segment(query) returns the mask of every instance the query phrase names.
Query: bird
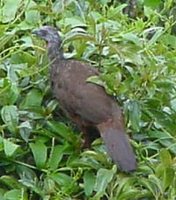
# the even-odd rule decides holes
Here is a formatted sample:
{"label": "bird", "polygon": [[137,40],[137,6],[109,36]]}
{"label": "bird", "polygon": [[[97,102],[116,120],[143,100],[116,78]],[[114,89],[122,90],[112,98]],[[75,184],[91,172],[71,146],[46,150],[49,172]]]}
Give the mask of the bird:
{"label": "bird", "polygon": [[45,25],[32,31],[35,36],[45,41],[48,56],[50,63],[50,71],[49,69],[50,77],[51,89],[55,98],[59,101],[59,104],[64,112],[81,130],[84,133],[87,140],[93,136],[93,134],[98,132],[102,138],[109,155],[115,164],[119,167],[121,171],[129,173],[135,171],[137,167],[137,163],[133,149],[125,130],[125,125],[122,112],[116,101],[112,96],[108,95],[103,87],[86,80],[92,76],[99,76],[100,72],[90,64],[85,62],[74,59],[66,59],[64,56],[62,41],[61,37],[56,28],[52,26]]}

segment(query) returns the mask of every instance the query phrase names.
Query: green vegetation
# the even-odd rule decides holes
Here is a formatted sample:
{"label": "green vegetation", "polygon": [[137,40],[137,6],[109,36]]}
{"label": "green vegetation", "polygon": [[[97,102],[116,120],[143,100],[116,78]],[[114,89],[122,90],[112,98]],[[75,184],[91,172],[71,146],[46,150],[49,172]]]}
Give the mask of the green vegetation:
{"label": "green vegetation", "polygon": [[[79,0],[48,0],[0,0],[0,7],[0,151],[0,200],[7,200],[101,200],[176,200],[176,194],[176,64],[176,46],[174,6],[174,0],[157,1],[147,0],[139,0],[135,20],[122,13],[126,5],[117,1],[111,2],[107,0]],[[60,111],[58,103],[54,100],[49,89],[48,72],[48,63],[44,43],[31,35],[31,31],[43,24],[55,25],[59,27],[63,36],[65,56],[89,62],[102,72],[101,77],[91,77],[90,81],[103,85],[108,93],[115,96],[123,109],[126,122],[127,131],[132,137],[131,141],[136,152],[138,163],[138,170],[131,174],[124,174],[112,163],[105,151],[101,139],[97,139],[92,143],[92,148],[83,150],[80,146],[82,142],[80,132],[75,127]]]}

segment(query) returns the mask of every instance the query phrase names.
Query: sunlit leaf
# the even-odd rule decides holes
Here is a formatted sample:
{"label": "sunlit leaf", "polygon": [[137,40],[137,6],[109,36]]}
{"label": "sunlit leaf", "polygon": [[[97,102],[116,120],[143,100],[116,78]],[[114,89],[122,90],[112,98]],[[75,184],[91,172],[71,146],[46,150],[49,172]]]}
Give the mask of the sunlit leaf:
{"label": "sunlit leaf", "polygon": [[2,9],[2,22],[5,23],[12,22],[10,21],[14,20],[15,17],[18,9],[20,5],[21,0],[3,0],[4,5]]}
{"label": "sunlit leaf", "polygon": [[19,93],[19,89],[16,84],[17,83],[13,83],[7,78],[3,79],[1,79],[0,84],[0,105],[6,105],[15,103],[18,97]]}
{"label": "sunlit leaf", "polygon": [[22,122],[19,126],[18,129],[19,127],[21,137],[27,142],[28,142],[30,134],[31,134],[32,128],[30,123],[28,122],[30,121],[24,121],[26,122]]}
{"label": "sunlit leaf", "polygon": [[142,47],[142,42],[139,37],[138,38],[136,34],[135,36],[135,34],[130,32],[130,33],[123,34],[122,37],[125,39],[134,43],[138,46]]}
{"label": "sunlit leaf", "polygon": [[9,140],[5,139],[3,141],[4,147],[4,151],[7,157],[8,155],[8,157],[12,156],[19,147],[19,145],[17,145]]}
{"label": "sunlit leaf", "polygon": [[144,0],[144,5],[154,8],[155,8],[160,5],[161,0],[154,0],[156,1],[150,0]]}
{"label": "sunlit leaf", "polygon": [[171,166],[172,162],[171,156],[168,150],[164,149],[163,148],[160,152],[160,157],[162,164],[166,167]]}
{"label": "sunlit leaf", "polygon": [[11,106],[4,106],[1,110],[1,116],[4,122],[7,126],[12,132],[16,132],[17,127],[19,120],[19,115],[17,107],[13,105],[9,105]]}
{"label": "sunlit leaf", "polygon": [[33,1],[32,0],[27,4],[27,8],[25,12],[25,18],[26,22],[33,25],[37,24],[40,20],[40,13],[36,10],[34,9],[37,4]]}

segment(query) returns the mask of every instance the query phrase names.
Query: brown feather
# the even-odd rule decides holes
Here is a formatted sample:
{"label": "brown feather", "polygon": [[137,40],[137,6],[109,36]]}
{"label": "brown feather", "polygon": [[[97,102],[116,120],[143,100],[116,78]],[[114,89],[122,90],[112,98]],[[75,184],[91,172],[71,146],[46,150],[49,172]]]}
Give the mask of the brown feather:
{"label": "brown feather", "polygon": [[[125,132],[122,114],[120,109],[114,99],[105,92],[104,88],[100,86],[86,81],[91,76],[95,75],[99,75],[99,72],[88,64],[74,60],[68,60],[64,59],[61,46],[61,41],[60,37],[55,29],[51,27],[45,26],[40,29],[33,32],[48,42],[48,55],[51,62],[50,76],[52,92],[58,101],[59,101],[62,108],[65,112],[82,130],[86,135],[88,141],[88,134],[97,133],[99,131],[104,141],[107,148],[109,154],[112,158],[115,163],[118,164],[123,171],[132,171],[136,169],[136,162],[134,154],[128,138]],[[87,147],[89,142],[86,142],[85,141]]]}
{"label": "brown feather", "polygon": [[[71,119],[81,127],[86,127],[93,126],[97,127],[107,147],[108,152],[116,164],[119,164],[120,168],[124,171],[132,171],[136,169],[136,160],[128,139],[125,132],[124,127],[123,119],[121,111],[112,97],[106,94],[104,89],[102,87],[92,83],[86,82],[87,78],[93,75],[98,75],[98,71],[93,68],[90,65],[73,60],[62,60],[57,64],[62,66],[60,68],[54,65],[51,71],[51,80],[53,81],[52,88],[56,98],[59,100],[61,106],[71,118]],[[84,128],[83,132],[87,134]],[[88,146],[88,142],[86,141],[86,146]],[[58,69],[58,73],[54,68]]]}

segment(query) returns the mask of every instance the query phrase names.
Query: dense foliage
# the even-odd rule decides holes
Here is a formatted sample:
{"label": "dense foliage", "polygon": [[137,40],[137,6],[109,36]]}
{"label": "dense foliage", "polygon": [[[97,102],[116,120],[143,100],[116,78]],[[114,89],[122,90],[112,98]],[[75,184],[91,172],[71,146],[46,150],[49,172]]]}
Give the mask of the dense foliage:
{"label": "dense foliage", "polygon": [[[123,12],[127,5],[117,1],[99,0],[95,1],[91,0],[52,0],[0,0],[0,7],[0,138],[0,200],[45,200],[88,199],[97,200],[101,199],[116,200],[176,200],[176,194],[176,63],[176,46],[174,6],[174,0],[157,1],[147,0],[138,0],[135,10],[135,16],[131,18]],[[44,24],[53,25],[59,27],[63,40],[63,44],[66,57],[78,59],[90,63],[102,72],[100,77],[90,77],[89,81],[102,85],[108,93],[116,97],[124,112],[127,130],[131,138],[138,162],[138,170],[131,174],[124,174],[112,163],[106,152],[101,139],[94,140],[91,149],[81,149],[82,140],[80,132],[62,113],[59,108],[59,104],[53,98],[49,87],[48,76],[48,62],[44,43],[31,35],[31,31]]]}

